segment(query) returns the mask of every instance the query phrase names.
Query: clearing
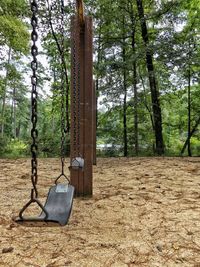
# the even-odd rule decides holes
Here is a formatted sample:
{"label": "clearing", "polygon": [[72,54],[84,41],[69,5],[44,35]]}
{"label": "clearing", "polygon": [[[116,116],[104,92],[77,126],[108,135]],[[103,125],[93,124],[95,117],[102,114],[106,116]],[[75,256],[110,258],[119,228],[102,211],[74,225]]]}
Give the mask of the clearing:
{"label": "clearing", "polygon": [[[20,159],[16,160],[0,159],[0,180],[1,184],[0,193],[0,267],[23,267],[27,266],[38,267],[56,267],[75,266],[79,267],[134,266],[162,267],[187,266],[200,267],[200,158],[107,158],[98,160],[98,165],[94,167],[94,195],[92,199],[75,199],[71,218],[68,225],[64,227],[48,227],[44,228],[24,227],[16,224],[11,219],[13,215],[17,215],[19,210],[29,199],[31,185],[30,180],[30,159]],[[59,159],[39,159],[39,181],[38,185],[40,198],[43,202],[54,179],[59,173]]]}

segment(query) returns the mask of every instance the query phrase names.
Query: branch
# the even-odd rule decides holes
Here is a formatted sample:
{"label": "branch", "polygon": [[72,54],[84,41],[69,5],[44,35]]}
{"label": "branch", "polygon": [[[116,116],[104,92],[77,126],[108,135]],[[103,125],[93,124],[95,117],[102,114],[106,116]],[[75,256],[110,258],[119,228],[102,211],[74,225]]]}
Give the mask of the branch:
{"label": "branch", "polygon": [[49,0],[47,0],[47,3],[49,15],[49,23],[53,37],[55,41],[59,52],[61,57],[62,63],[64,63],[64,67],[65,66],[65,62],[63,62],[63,54],[63,50],[60,45],[54,29],[52,22],[51,8],[50,5]]}
{"label": "branch", "polygon": [[189,141],[193,135],[196,131],[198,126],[200,123],[200,117],[199,117],[194,126],[192,130],[187,138],[181,151],[181,155],[183,155],[186,148],[189,142]]}
{"label": "branch", "polygon": [[64,1],[62,0],[61,3],[62,22],[62,48],[61,46],[56,35],[52,22],[51,6],[50,5],[49,0],[47,0],[47,3],[49,15],[49,23],[53,37],[55,41],[61,58],[62,66],[64,70],[64,72],[66,83],[67,90],[66,95],[66,105],[67,123],[67,129],[69,130],[70,127],[69,122],[69,88],[69,81],[68,77],[67,66],[65,61],[64,52],[64,35],[63,28],[64,8]]}

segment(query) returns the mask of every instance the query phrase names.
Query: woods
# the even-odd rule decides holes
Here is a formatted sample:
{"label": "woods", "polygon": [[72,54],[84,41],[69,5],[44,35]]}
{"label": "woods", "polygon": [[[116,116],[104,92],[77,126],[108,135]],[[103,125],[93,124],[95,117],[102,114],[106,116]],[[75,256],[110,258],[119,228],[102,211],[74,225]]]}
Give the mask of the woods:
{"label": "woods", "polygon": [[[199,39],[199,22],[200,0],[187,1],[183,0],[163,1],[130,0],[101,0],[93,1],[87,0],[85,10],[86,14],[94,16],[94,76],[97,93],[98,112],[97,119],[97,146],[99,155],[116,156],[171,155],[180,155],[199,156],[200,142],[199,123],[200,105],[199,64],[200,60]],[[30,29],[29,3],[25,0],[15,1],[6,0],[0,3],[0,156],[7,156],[16,157],[29,155],[30,131]],[[70,130],[70,97],[69,93],[70,83],[70,35],[71,19],[75,9],[73,1],[39,1],[39,66],[39,93],[38,114],[39,146],[40,156],[59,156],[60,144],[60,115],[62,91],[61,76],[65,74],[65,83],[66,131]],[[69,155],[69,139],[65,145],[66,156]],[[110,147],[102,151],[101,147]]]}

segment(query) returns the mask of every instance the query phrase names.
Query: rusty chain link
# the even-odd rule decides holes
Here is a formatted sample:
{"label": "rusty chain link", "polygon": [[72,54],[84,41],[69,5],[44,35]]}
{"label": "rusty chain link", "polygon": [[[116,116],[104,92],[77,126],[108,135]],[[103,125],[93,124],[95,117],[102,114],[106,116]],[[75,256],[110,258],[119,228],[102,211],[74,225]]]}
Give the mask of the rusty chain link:
{"label": "rusty chain link", "polygon": [[61,52],[62,50],[61,59],[61,69],[62,67],[61,74],[61,149],[60,147],[61,153],[61,174],[64,175],[65,156],[65,151],[64,147],[65,141],[65,133],[67,133],[68,129],[65,129],[65,107],[64,103],[65,93],[65,69],[63,59],[64,61],[64,47],[65,49],[64,40],[64,2],[61,0]]}
{"label": "rusty chain link", "polygon": [[76,157],[77,155],[77,148],[76,144],[77,134],[77,119],[76,102],[77,85],[76,74],[76,65],[77,61],[76,44],[76,34],[78,34],[74,31],[73,41],[72,50],[73,69],[73,157]]}
{"label": "rusty chain link", "polygon": [[32,86],[31,95],[31,101],[32,111],[31,120],[32,124],[31,135],[32,139],[31,152],[32,156],[31,165],[31,179],[33,187],[32,191],[31,192],[31,200],[37,199],[38,195],[37,186],[36,188],[38,178],[37,169],[37,153],[38,147],[36,142],[37,142],[38,133],[37,126],[37,99],[38,95],[37,90],[37,77],[36,73],[38,65],[37,61],[38,49],[36,45],[36,43],[38,39],[37,28],[38,24],[38,20],[36,16],[38,11],[38,6],[36,1],[32,0],[31,3],[32,18],[31,19],[32,30],[31,37],[32,43],[31,52],[33,59],[31,63],[32,74],[31,81]]}
{"label": "rusty chain link", "polygon": [[[61,174],[56,178],[55,183],[56,184],[61,177],[65,177],[67,180],[69,184],[70,182],[69,178],[65,175],[64,166],[65,168],[65,148],[66,134],[69,133],[69,129],[67,128],[66,117],[67,113],[64,111],[68,112],[68,106],[66,92],[65,84],[66,86],[65,79],[65,66],[64,55],[65,51],[64,32],[64,2],[65,1],[61,0],[61,4],[60,9],[61,7],[60,27],[61,40],[60,51],[60,58],[61,72],[60,81],[61,79],[60,96],[60,100],[61,106],[60,104],[60,109],[61,135],[60,158],[61,156]],[[66,103],[66,108],[65,110],[65,105]],[[65,98],[66,98],[66,102],[65,103]]]}
{"label": "rusty chain link", "polygon": [[78,37],[76,36],[80,34],[80,30],[79,28],[74,32],[73,41],[72,57],[73,63],[73,108],[73,120],[74,124],[73,131],[73,156],[74,158],[78,156],[80,156],[80,88],[81,84],[80,77],[80,43],[76,42],[81,38],[76,38]]}
{"label": "rusty chain link", "polygon": [[32,125],[31,134],[32,139],[31,150],[32,159],[31,160],[31,178],[32,186],[30,199],[19,212],[19,218],[22,220],[26,220],[23,216],[24,211],[34,202],[37,203],[43,212],[45,216],[44,215],[44,220],[48,218],[48,213],[38,198],[37,182],[38,180],[37,165],[37,153],[38,149],[37,142],[38,135],[37,124],[37,97],[38,99],[37,85],[38,81],[36,71],[37,73],[38,64],[37,60],[38,50],[36,43],[38,39],[37,29],[38,23],[37,15],[38,11],[38,7],[37,2],[36,0],[31,0],[30,2],[32,15],[31,20],[32,29],[31,36],[32,43],[31,50],[32,58],[31,67],[32,71],[31,82],[32,87],[31,94],[31,121]]}
{"label": "rusty chain link", "polygon": [[[78,135],[77,140],[77,148],[78,156],[80,156],[80,88],[81,84],[80,77],[80,44],[79,42],[77,51],[78,59],[77,65],[78,70],[78,74],[77,81],[78,79],[77,92],[77,98],[78,102],[77,111],[78,115],[77,126]],[[79,32],[78,32],[79,34],[81,33]]]}

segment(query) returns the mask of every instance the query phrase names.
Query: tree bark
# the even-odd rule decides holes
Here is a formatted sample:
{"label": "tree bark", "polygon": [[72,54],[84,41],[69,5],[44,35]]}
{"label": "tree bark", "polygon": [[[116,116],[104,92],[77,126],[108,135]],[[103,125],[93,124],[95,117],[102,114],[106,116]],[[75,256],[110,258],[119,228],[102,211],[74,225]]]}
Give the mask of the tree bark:
{"label": "tree bark", "polygon": [[187,145],[188,149],[188,156],[190,157],[192,156],[191,147],[191,139],[190,135],[191,131],[191,63],[190,65],[191,59],[191,40],[189,40],[189,46],[188,50],[189,48],[188,59],[188,147]]}
{"label": "tree bark", "polygon": [[133,62],[133,80],[134,98],[134,148],[136,156],[138,156],[139,151],[138,134],[138,101],[137,82],[137,62],[136,57],[135,38],[135,26],[136,19],[134,18],[133,7],[132,2],[131,4],[131,8],[130,15],[132,30],[132,36],[131,34],[132,40],[132,47],[134,59]]}
{"label": "tree bark", "polygon": [[191,149],[191,135],[190,137],[191,129],[191,76],[190,67],[189,65],[188,76],[188,143],[187,148],[188,146],[188,156],[190,157],[192,156]]}
{"label": "tree bark", "polygon": [[[54,115],[55,109],[55,102],[57,95],[57,88],[53,88],[52,103],[51,117],[52,131],[53,133],[55,130],[55,113]],[[54,66],[52,70],[53,72],[53,82],[55,86],[57,79],[55,67]]]}
{"label": "tree bark", "polygon": [[138,100],[137,83],[137,73],[136,60],[133,64],[133,79],[134,95],[134,143],[135,153],[137,157],[139,153],[138,133]]}
{"label": "tree bark", "polygon": [[155,76],[155,72],[153,62],[153,58],[151,52],[149,48],[149,39],[146,21],[145,19],[143,5],[142,0],[136,0],[139,17],[141,26],[142,36],[145,45],[146,53],[146,65],[147,67],[150,86],[151,94],[152,106],[154,123],[155,127],[154,129],[155,133],[156,145],[156,152],[159,156],[160,155],[164,154],[164,144],[162,130],[162,119],[160,103],[159,98],[159,94],[158,90]]}
{"label": "tree bark", "polygon": [[15,140],[17,136],[16,133],[16,127],[17,129],[16,124],[16,89],[14,86],[13,91],[13,136]]}
{"label": "tree bark", "polygon": [[101,38],[102,24],[100,24],[99,27],[98,41],[97,56],[97,60],[96,69],[97,73],[96,77],[97,76],[95,81],[96,97],[96,131],[97,133],[98,123],[98,105],[99,89],[99,84],[100,80],[99,73],[99,65],[101,61]]}
{"label": "tree bark", "polygon": [[127,129],[127,94],[126,81],[125,83],[126,75],[124,70],[124,92],[123,109],[123,122],[124,136],[123,134],[124,138],[124,157],[127,157],[128,155],[128,146]]}
{"label": "tree bark", "polygon": [[126,53],[125,30],[125,17],[123,17],[123,40],[122,49],[123,67],[123,88],[124,92],[123,107],[123,129],[124,153],[124,157],[127,157],[128,155],[128,146],[127,129],[127,80],[126,63]]}
{"label": "tree bark", "polygon": [[20,122],[19,120],[18,125],[16,129],[16,138],[19,139],[20,138],[21,124],[21,120]]}
{"label": "tree bark", "polygon": [[[153,131],[155,132],[154,128],[155,129],[153,117],[151,107],[149,107],[148,102],[145,96],[146,89],[145,86],[144,81],[141,74],[139,72],[139,76],[142,83],[142,85],[144,92],[144,102],[143,100],[144,105],[146,108],[149,114],[149,116],[150,118]],[[153,148],[155,145],[156,144],[153,144]],[[154,149],[153,150],[154,152]]]}
{"label": "tree bark", "polygon": [[95,85],[96,97],[96,131],[97,133],[98,123],[98,101],[99,87],[99,81],[98,77],[95,81]]}

